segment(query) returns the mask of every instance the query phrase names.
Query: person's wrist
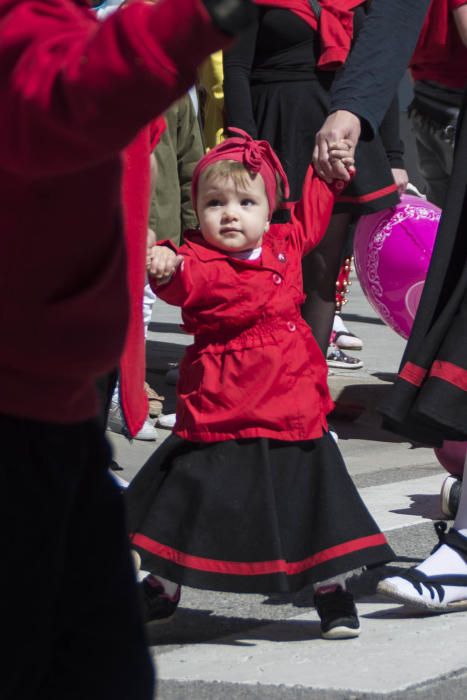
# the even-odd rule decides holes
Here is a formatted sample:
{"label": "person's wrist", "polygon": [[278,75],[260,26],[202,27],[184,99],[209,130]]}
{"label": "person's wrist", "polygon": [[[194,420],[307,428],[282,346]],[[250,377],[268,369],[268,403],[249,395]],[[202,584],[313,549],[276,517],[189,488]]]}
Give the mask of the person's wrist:
{"label": "person's wrist", "polygon": [[258,10],[255,4],[249,0],[202,0],[213,22],[221,31],[230,36],[235,36],[245,29],[256,19]]}

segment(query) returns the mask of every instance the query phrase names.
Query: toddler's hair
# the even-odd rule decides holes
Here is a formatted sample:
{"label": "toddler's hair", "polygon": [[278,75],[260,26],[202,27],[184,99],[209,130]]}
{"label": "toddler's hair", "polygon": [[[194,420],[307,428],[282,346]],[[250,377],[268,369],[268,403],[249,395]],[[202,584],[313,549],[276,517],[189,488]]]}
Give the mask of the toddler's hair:
{"label": "toddler's hair", "polygon": [[[233,160],[219,160],[206,167],[201,173],[200,180],[205,181],[210,181],[218,179],[223,180],[232,179],[236,187],[242,186],[244,187],[248,185],[250,181],[256,177],[256,174],[251,173],[242,162]],[[279,173],[276,173],[276,185],[275,210],[279,207],[283,197],[283,192],[282,181]]]}

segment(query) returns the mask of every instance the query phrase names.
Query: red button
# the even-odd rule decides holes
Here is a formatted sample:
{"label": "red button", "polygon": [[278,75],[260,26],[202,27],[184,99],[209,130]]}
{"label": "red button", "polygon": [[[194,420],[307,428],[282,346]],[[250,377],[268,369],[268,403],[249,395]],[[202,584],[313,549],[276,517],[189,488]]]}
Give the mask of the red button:
{"label": "red button", "polygon": [[282,283],[282,280],[279,274],[275,273],[273,275],[273,280],[276,285],[278,285]]}
{"label": "red button", "polygon": [[287,324],[288,329],[292,332],[296,330],[296,325],[292,322],[290,320]]}

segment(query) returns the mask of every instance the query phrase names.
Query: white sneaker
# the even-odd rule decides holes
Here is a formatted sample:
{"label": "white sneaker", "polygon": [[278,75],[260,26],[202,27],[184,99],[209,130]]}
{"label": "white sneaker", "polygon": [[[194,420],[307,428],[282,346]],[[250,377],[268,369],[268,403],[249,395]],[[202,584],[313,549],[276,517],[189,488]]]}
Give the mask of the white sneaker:
{"label": "white sneaker", "polygon": [[173,414],[160,415],[157,420],[157,425],[162,428],[169,429],[173,429],[175,425],[176,419],[176,413],[171,413]]}
{"label": "white sneaker", "polygon": [[157,430],[148,418],[147,418],[142,427],[138,433],[134,437],[135,440],[148,441],[156,441],[158,437]]}
{"label": "white sneaker", "polygon": [[[120,406],[118,403],[112,402],[110,407],[108,420],[107,429],[117,434],[121,434],[129,437],[128,431],[126,426]],[[139,432],[133,438],[137,440],[148,441],[153,441],[157,440],[157,432],[153,424],[147,419],[146,420]]]}

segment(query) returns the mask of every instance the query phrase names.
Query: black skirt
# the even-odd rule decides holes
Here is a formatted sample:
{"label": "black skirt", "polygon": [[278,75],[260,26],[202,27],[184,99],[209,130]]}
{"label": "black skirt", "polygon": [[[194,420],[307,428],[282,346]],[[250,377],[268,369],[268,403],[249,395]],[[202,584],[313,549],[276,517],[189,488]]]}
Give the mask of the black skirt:
{"label": "black skirt", "polygon": [[178,583],[204,589],[249,593],[294,592],[313,582],[318,582],[366,565],[381,564],[393,559],[393,553],[362,501],[347,471],[337,446],[329,434],[318,440],[293,443],[266,439],[236,440],[205,444],[187,442],[173,434],[152,456],[133,480],[126,492],[129,530],[133,546],[142,557],[142,568]]}
{"label": "black skirt", "polygon": [[[315,80],[265,82],[252,85],[251,90],[253,108],[258,131],[258,137],[268,141],[277,153],[287,174],[290,187],[292,202],[300,198],[306,171],[310,163],[315,143],[315,136],[323,124],[329,112],[329,76],[318,74]],[[356,176],[335,204],[334,213],[350,213],[354,215],[369,214],[397,204],[399,197],[384,148],[379,137],[375,136],[371,141],[359,141],[356,153]]]}
{"label": "black skirt", "polygon": [[467,91],[459,121],[453,170],[428,274],[412,330],[401,365],[401,371],[388,400],[382,408],[386,427],[415,441],[439,446],[444,440],[467,441],[467,170],[465,164],[465,154],[467,150]]}

